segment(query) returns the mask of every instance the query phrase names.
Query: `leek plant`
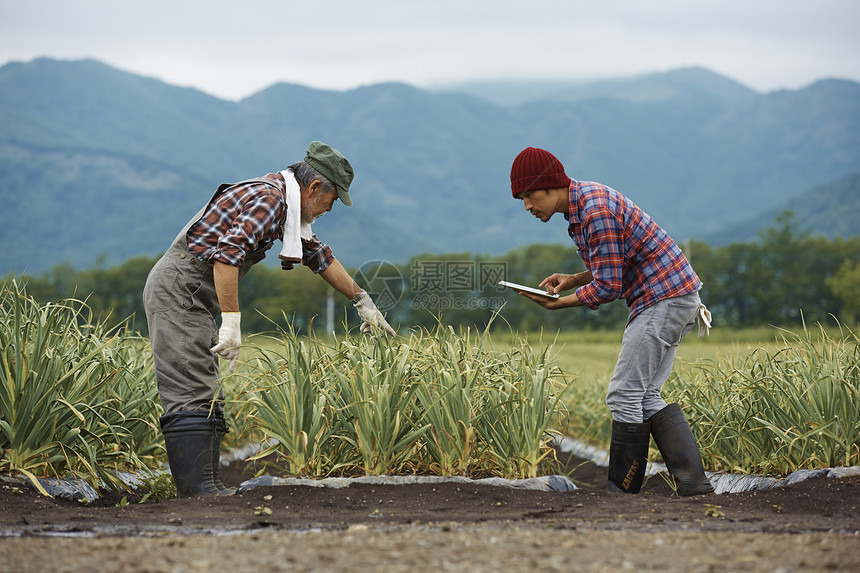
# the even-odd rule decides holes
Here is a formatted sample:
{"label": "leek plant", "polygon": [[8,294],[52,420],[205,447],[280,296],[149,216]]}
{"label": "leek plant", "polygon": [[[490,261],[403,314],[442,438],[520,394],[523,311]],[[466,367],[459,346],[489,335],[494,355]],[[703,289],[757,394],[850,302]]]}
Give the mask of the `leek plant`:
{"label": "leek plant", "polygon": [[322,363],[321,346],[313,341],[300,340],[292,334],[281,338],[282,352],[260,349],[260,355],[255,360],[256,379],[252,381],[253,390],[248,393],[248,400],[242,409],[250,414],[245,420],[260,428],[263,437],[271,444],[251,459],[260,459],[276,452],[287,461],[289,473],[296,475],[318,475],[328,470],[328,460],[332,455],[329,449],[332,443],[332,424],[334,405],[328,388],[320,386]]}
{"label": "leek plant", "polygon": [[433,331],[412,332],[408,338],[347,337],[328,348],[317,339],[297,340],[294,335],[285,332],[283,344],[292,350],[281,355],[270,353],[252,365],[246,421],[277,442],[259,455],[276,453],[289,462],[285,470],[305,475],[402,474],[533,476],[550,451],[548,425],[562,413],[560,372],[549,364],[548,352],[534,352],[526,345],[508,353],[485,351],[484,332],[473,341],[469,332],[456,334],[452,328],[440,325]]}
{"label": "leek plant", "polygon": [[116,488],[123,485],[116,475],[119,470],[134,471],[142,469],[159,453],[157,426],[158,415],[154,374],[143,358],[144,342],[132,335],[106,328],[103,323],[93,323],[91,313],[83,302],[71,299],[54,303],[40,304],[26,295],[25,289],[13,281],[7,281],[0,292],[0,451],[0,471],[18,472],[26,476],[45,494],[36,477],[64,478],[68,474],[97,488],[103,485]]}
{"label": "leek plant", "polygon": [[560,374],[559,370],[551,364],[548,347],[538,354],[524,340],[518,348],[505,355],[506,360],[489,393],[488,407],[479,415],[478,431],[501,470],[501,474],[519,477],[535,477],[540,464],[553,453],[549,445],[552,437],[548,431],[550,423],[559,416],[563,407],[561,397],[570,384],[561,391],[553,388],[552,379]]}
{"label": "leek plant", "polygon": [[698,364],[699,379],[694,381],[684,376],[674,377],[670,382],[673,393],[679,394],[694,430],[698,433],[706,467],[743,473],[756,472],[787,474],[797,469],[812,469],[860,464],[860,354],[857,333],[843,334],[836,339],[823,330],[815,337],[805,327],[802,334],[786,333],[780,347],[775,350],[758,349],[744,359],[730,358]]}
{"label": "leek plant", "polygon": [[483,349],[483,337],[479,337],[476,346],[471,343],[470,330],[463,336],[457,336],[452,327],[437,330],[436,336],[429,332],[420,333],[411,343],[422,349],[423,367],[423,378],[417,387],[416,395],[423,420],[429,424],[429,429],[423,439],[431,472],[442,475],[469,475],[471,471],[484,465],[477,450],[477,433],[474,425],[477,412],[482,409],[482,390],[491,371],[492,356]]}
{"label": "leek plant", "polygon": [[409,465],[416,466],[417,441],[428,430],[429,425],[418,422],[414,407],[414,398],[417,388],[416,366],[410,360],[412,354],[408,345],[401,345],[387,338],[369,340],[365,338],[357,344],[342,344],[339,353],[342,367],[331,369],[340,393],[339,417],[345,418],[344,429],[353,429],[341,438],[356,449],[361,459],[361,470],[368,475],[411,473]]}

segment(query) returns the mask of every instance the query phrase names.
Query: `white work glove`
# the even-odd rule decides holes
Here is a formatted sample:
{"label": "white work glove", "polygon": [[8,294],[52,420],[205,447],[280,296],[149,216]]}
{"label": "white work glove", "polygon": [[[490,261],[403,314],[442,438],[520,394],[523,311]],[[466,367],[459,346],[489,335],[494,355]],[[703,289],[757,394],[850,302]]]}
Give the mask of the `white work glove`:
{"label": "white work glove", "polygon": [[225,312],[221,314],[222,322],[218,336],[218,342],[215,346],[211,348],[211,352],[219,354],[224,360],[230,360],[229,370],[234,371],[238,361],[241,344],[241,335],[240,326],[241,312]]}
{"label": "white work glove", "polygon": [[710,312],[704,304],[701,304],[697,312],[698,326],[698,337],[701,338],[705,335],[709,335],[709,331],[711,327],[712,316]]}
{"label": "white work glove", "polygon": [[367,293],[363,292],[353,303],[358,312],[362,322],[360,329],[362,333],[378,335],[381,331],[391,336],[396,335],[395,331],[387,322]]}

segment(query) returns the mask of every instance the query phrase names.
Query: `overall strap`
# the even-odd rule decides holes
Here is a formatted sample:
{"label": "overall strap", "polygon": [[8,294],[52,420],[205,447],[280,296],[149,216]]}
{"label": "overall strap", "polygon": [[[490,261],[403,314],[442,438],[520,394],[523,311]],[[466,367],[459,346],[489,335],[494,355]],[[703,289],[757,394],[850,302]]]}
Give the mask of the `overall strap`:
{"label": "overall strap", "polygon": [[237,186],[258,183],[266,184],[276,188],[280,189],[279,181],[263,177],[240,181],[235,183],[223,183],[217,188],[216,192],[210,200],[209,203],[219,195],[229,189]]}

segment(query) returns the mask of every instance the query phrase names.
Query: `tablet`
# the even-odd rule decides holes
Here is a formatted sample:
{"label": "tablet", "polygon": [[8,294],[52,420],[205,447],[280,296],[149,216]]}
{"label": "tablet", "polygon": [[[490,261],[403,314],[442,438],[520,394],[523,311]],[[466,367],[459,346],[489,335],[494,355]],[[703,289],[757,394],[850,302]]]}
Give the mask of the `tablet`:
{"label": "tablet", "polygon": [[499,281],[499,285],[510,288],[514,290],[522,291],[554,299],[559,298],[559,294],[552,294],[540,289],[526,286],[506,281]]}

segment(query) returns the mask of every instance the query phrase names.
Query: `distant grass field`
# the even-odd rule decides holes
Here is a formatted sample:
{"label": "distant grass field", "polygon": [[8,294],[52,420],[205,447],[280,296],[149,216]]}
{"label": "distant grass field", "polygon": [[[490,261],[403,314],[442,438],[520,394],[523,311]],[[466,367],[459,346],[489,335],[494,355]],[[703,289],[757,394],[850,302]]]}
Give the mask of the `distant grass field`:
{"label": "distant grass field", "polygon": [[[621,347],[622,331],[616,332],[561,333],[554,341],[554,352],[559,368],[581,380],[603,380],[607,383],[613,371]],[[710,335],[699,339],[695,330],[686,337],[679,347],[674,368],[683,368],[702,359],[715,359],[728,356],[743,356],[760,347],[769,347],[778,343],[779,330],[772,328],[755,328],[720,332],[712,330]],[[552,342],[545,335],[544,343]]]}

